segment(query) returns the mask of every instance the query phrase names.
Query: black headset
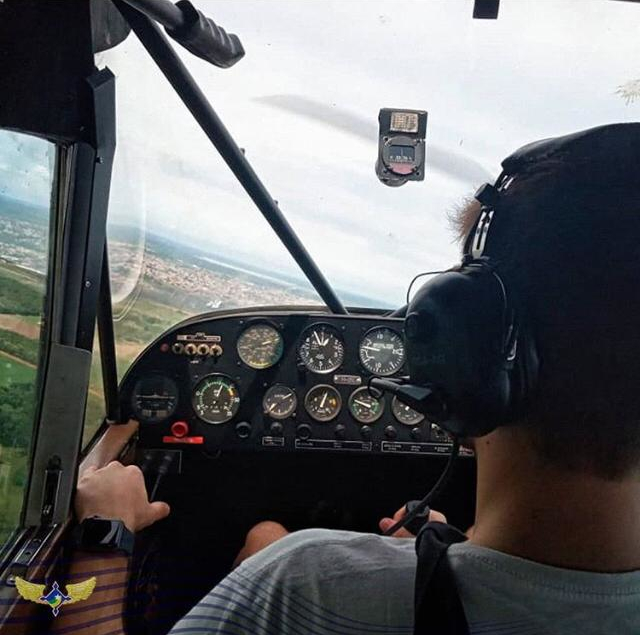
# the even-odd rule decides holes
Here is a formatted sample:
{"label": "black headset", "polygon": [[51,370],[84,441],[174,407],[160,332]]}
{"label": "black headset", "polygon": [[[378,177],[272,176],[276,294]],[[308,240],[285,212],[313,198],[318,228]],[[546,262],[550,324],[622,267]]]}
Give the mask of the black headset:
{"label": "black headset", "polygon": [[490,254],[496,251],[490,239],[508,209],[501,209],[501,199],[513,182],[533,165],[560,156],[569,162],[604,159],[605,166],[623,157],[636,157],[640,146],[640,122],[600,126],[561,137],[534,142],[519,149],[502,162],[503,171],[493,185],[485,184],[474,195],[481,205],[480,214],[465,243],[463,259],[460,265],[433,278],[423,285],[408,305],[405,318],[405,330],[409,383],[392,387],[380,384],[456,437],[483,436],[496,428],[518,421],[526,413],[531,396],[536,387],[540,363],[533,334],[524,305],[515,288],[511,290],[501,271],[500,259]]}
{"label": "black headset", "polygon": [[527,397],[531,394],[537,376],[538,360],[534,341],[526,325],[524,312],[515,300],[500,272],[500,263],[487,254],[487,243],[492,225],[495,221],[500,196],[511,184],[513,177],[503,172],[494,185],[484,184],[474,196],[482,205],[477,221],[466,239],[462,264],[435,277],[422,286],[408,306],[405,321],[408,369],[411,383],[431,388],[432,393],[424,403],[429,418],[457,437],[481,436],[518,418],[526,408]]}

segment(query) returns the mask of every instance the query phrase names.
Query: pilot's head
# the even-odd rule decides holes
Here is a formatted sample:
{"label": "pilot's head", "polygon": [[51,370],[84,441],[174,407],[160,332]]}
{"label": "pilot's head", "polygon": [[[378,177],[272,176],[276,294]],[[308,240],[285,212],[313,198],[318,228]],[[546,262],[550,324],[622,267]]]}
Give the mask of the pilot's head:
{"label": "pilot's head", "polygon": [[[499,264],[499,272],[511,295],[517,297],[518,309],[525,316],[537,351],[539,363],[535,388],[529,396],[526,411],[512,424],[526,430],[535,450],[549,464],[591,472],[607,478],[626,478],[640,467],[640,124],[629,124],[592,136],[581,149],[542,155],[521,170],[506,190],[502,191],[490,231],[490,258]],[[475,229],[482,206],[475,200],[461,209],[454,222],[462,239]]]}

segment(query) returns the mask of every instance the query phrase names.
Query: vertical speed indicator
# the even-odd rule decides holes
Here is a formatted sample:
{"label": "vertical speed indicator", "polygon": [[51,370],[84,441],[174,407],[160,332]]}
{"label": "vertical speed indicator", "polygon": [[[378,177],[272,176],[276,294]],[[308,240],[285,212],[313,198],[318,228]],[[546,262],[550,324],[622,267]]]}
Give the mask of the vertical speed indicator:
{"label": "vertical speed indicator", "polygon": [[380,376],[387,376],[395,373],[403,366],[405,359],[405,349],[402,337],[395,331],[387,327],[376,327],[367,332],[361,341],[359,348],[359,357],[364,368],[371,373]]}

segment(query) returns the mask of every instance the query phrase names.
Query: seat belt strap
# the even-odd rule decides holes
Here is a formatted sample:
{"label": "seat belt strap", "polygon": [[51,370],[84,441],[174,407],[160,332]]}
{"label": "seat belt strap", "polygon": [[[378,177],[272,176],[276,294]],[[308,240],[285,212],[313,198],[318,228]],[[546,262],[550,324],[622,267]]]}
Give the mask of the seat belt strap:
{"label": "seat belt strap", "polygon": [[467,621],[447,555],[447,549],[452,544],[468,540],[464,534],[452,526],[437,522],[431,522],[424,525],[416,539],[416,550],[418,557],[415,586],[415,612],[414,635],[468,635],[469,631]]}

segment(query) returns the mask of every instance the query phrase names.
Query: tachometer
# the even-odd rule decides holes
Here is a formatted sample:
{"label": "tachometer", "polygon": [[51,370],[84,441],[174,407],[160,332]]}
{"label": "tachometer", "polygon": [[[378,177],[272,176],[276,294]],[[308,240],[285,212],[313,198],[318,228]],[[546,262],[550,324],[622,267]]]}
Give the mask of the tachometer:
{"label": "tachometer", "polygon": [[295,392],[289,387],[282,385],[274,385],[269,388],[265,394],[263,400],[263,408],[265,414],[274,419],[285,419],[291,416],[295,412],[297,405],[297,398]]}
{"label": "tachometer", "polygon": [[394,397],[392,403],[392,411],[397,420],[404,425],[411,426],[417,425],[423,421],[425,417],[420,413],[410,407]]}
{"label": "tachometer", "polygon": [[386,327],[376,327],[366,333],[361,342],[359,348],[360,360],[365,369],[375,375],[386,376],[394,374],[402,367],[405,359],[405,347],[401,336],[395,331]]}
{"label": "tachometer", "polygon": [[281,359],[284,350],[283,339],[279,331],[269,324],[255,324],[245,329],[238,338],[237,345],[237,351],[240,358],[246,365],[254,369],[260,370],[272,367]]}
{"label": "tachometer", "polygon": [[344,357],[344,345],[341,337],[335,328],[326,324],[315,324],[305,331],[299,350],[300,358],[308,369],[317,373],[330,373],[341,367]]}
{"label": "tachometer", "polygon": [[233,418],[237,413],[240,403],[239,391],[235,383],[228,377],[224,375],[208,375],[195,388],[192,399],[193,407],[198,417],[208,423],[216,425],[225,423]]}
{"label": "tachometer", "polygon": [[328,422],[335,418],[339,413],[341,408],[342,402],[340,394],[333,386],[320,384],[311,388],[305,397],[304,405],[306,410],[311,417],[317,421],[322,422]]}
{"label": "tachometer", "polygon": [[382,416],[384,409],[384,398],[379,399],[372,395],[367,387],[357,388],[350,396],[348,403],[348,407],[351,414],[357,421],[363,424],[369,424],[375,422]]}
{"label": "tachometer", "polygon": [[140,421],[154,423],[167,419],[175,412],[178,400],[178,389],[174,381],[162,375],[153,375],[137,380],[132,393],[132,404],[135,416]]}

